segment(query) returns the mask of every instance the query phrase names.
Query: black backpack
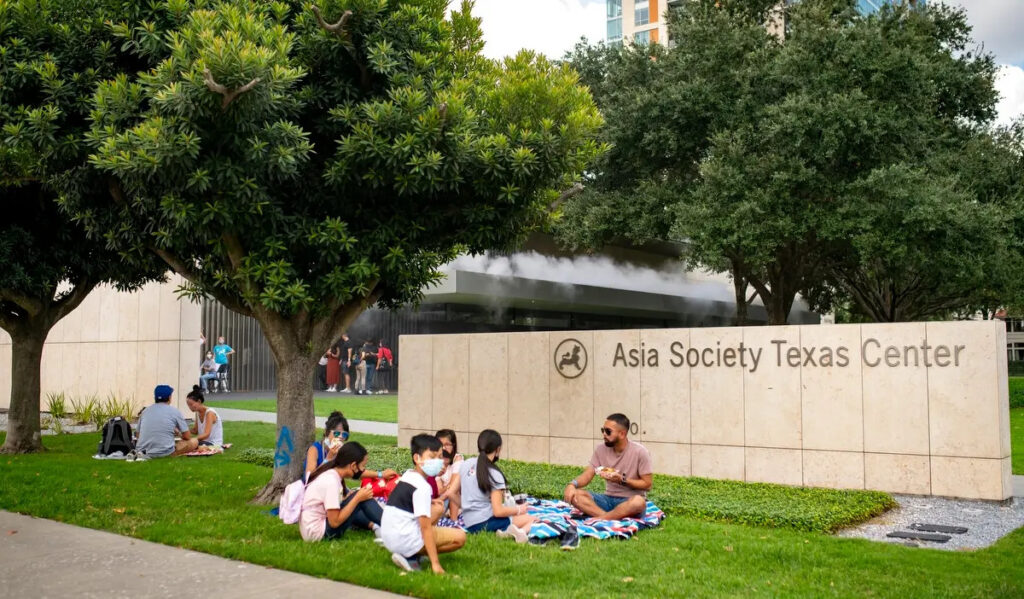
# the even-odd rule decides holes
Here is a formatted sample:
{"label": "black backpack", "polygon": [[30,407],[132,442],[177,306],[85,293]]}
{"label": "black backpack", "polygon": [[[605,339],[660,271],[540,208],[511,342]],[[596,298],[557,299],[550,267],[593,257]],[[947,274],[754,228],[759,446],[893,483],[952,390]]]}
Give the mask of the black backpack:
{"label": "black backpack", "polygon": [[110,419],[103,425],[101,439],[98,448],[98,455],[108,455],[114,452],[119,451],[126,455],[133,449],[131,427],[128,421],[120,417],[115,417]]}

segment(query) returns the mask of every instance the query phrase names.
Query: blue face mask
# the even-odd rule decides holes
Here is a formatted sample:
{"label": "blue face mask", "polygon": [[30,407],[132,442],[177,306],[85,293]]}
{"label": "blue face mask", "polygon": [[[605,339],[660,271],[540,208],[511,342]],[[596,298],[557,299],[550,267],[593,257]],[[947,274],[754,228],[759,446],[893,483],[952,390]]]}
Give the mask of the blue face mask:
{"label": "blue face mask", "polygon": [[422,469],[425,474],[429,476],[437,476],[444,469],[443,459],[439,458],[429,459],[424,461],[422,465]]}

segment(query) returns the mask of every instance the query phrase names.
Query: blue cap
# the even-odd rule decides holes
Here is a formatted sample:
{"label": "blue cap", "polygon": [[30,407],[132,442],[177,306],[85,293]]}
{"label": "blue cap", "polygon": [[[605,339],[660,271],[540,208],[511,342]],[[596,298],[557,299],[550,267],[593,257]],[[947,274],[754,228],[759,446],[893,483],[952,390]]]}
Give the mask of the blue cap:
{"label": "blue cap", "polygon": [[162,384],[155,387],[154,392],[154,396],[156,400],[166,400],[170,398],[174,390],[171,386]]}

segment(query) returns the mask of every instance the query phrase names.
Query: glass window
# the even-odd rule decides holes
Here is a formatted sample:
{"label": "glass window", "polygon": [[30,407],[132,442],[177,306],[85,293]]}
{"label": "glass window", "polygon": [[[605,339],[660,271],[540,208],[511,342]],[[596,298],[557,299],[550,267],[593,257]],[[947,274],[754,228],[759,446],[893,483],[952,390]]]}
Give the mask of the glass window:
{"label": "glass window", "polygon": [[634,24],[637,26],[648,24],[650,21],[650,0],[636,0],[634,12]]}
{"label": "glass window", "polygon": [[640,31],[635,34],[633,40],[635,44],[640,45],[648,45],[650,42],[650,30],[646,30],[644,31]]}
{"label": "glass window", "polygon": [[610,19],[607,23],[607,40],[610,42],[622,39],[622,18]]}
{"label": "glass window", "polygon": [[1008,357],[1008,361],[1013,362],[1017,362],[1024,361],[1024,343],[1008,343],[1007,351]]}
{"label": "glass window", "polygon": [[1024,320],[1017,318],[1009,318],[1005,320],[1006,327],[1006,331],[1016,333],[1020,332],[1024,332]]}
{"label": "glass window", "polygon": [[622,0],[607,0],[607,18],[610,19],[621,17],[622,13]]}

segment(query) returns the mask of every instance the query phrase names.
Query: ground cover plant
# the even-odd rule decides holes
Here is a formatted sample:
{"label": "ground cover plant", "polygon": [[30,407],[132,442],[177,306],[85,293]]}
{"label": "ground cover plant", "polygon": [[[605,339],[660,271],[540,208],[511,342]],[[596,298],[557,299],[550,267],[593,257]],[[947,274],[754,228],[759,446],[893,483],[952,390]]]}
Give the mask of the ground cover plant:
{"label": "ground cover plant", "polygon": [[[364,420],[393,423],[397,421],[397,395],[383,396],[323,398],[314,398],[314,407],[315,415],[319,417],[326,417],[333,411],[337,410],[343,412],[347,419]],[[275,413],[277,409],[277,399],[229,400],[219,400],[207,398],[206,404],[211,407],[218,407]]]}
{"label": "ground cover plant", "polygon": [[[369,533],[352,533],[338,543],[303,544],[296,530],[265,514],[266,507],[248,504],[254,491],[266,482],[266,467],[240,462],[241,452],[200,459],[168,459],[136,464],[91,460],[97,437],[96,433],[55,438],[44,454],[2,457],[4,476],[0,489],[0,508],[53,519],[270,566],[423,597],[680,596],[769,596],[1016,597],[1024,594],[1024,531],[1017,531],[987,550],[957,553],[922,550],[786,529],[706,522],[685,516],[670,516],[658,530],[642,533],[630,541],[585,541],[575,553],[562,553],[551,547],[518,546],[487,535],[472,536],[466,549],[443,558],[448,575],[439,578],[426,573],[401,576],[383,551],[373,545]],[[274,441],[273,424],[227,422],[225,436],[239,448],[266,448]],[[397,458],[393,438],[357,434],[353,437],[371,448],[371,467],[387,445]],[[509,465],[509,479],[528,478],[523,465]],[[553,467],[536,475],[562,475]]]}
{"label": "ground cover plant", "polygon": [[1011,408],[1024,408],[1024,377],[1009,377],[1008,381],[1009,387],[1009,399]]}

